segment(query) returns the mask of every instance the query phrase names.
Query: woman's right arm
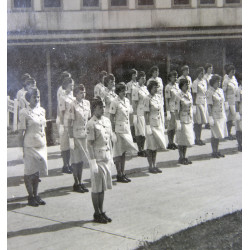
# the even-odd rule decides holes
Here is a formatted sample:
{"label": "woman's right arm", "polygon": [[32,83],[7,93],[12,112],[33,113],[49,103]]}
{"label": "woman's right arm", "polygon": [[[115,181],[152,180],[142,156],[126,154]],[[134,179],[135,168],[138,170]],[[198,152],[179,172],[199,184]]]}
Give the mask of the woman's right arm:
{"label": "woman's right arm", "polygon": [[24,136],[25,130],[22,129],[18,131],[18,143],[19,147],[23,147],[24,145]]}

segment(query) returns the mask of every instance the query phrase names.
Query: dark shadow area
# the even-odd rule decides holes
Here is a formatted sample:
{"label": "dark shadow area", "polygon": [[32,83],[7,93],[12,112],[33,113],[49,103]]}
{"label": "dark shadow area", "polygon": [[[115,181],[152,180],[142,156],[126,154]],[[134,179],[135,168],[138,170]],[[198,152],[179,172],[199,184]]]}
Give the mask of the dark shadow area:
{"label": "dark shadow area", "polygon": [[77,221],[61,222],[56,224],[44,226],[43,227],[35,228],[24,229],[12,232],[7,232],[7,238],[10,238],[20,236],[31,235],[49,232],[54,232],[58,231],[72,228],[77,227],[82,227],[86,224],[89,223],[93,223],[93,221],[91,220],[86,221],[82,220],[81,221]]}
{"label": "dark shadow area", "polygon": [[[26,204],[20,203],[8,203],[7,206],[7,211],[10,211],[24,207],[28,206],[27,205],[27,202]],[[26,199],[27,201],[27,198]]]}

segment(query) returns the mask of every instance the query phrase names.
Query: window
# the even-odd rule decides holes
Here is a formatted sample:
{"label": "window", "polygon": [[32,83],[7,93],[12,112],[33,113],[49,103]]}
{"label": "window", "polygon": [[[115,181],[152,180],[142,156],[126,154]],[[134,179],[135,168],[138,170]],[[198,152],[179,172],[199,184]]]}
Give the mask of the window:
{"label": "window", "polygon": [[99,0],[83,0],[83,7],[99,7]]}
{"label": "window", "polygon": [[154,0],[138,0],[138,6],[152,5],[154,5]]}
{"label": "window", "polygon": [[206,5],[207,4],[215,4],[215,0],[200,0],[200,4],[202,5],[202,4]]}
{"label": "window", "polygon": [[226,0],[225,3],[228,4],[241,4],[241,0]]}
{"label": "window", "polygon": [[60,8],[61,6],[61,0],[44,0],[44,8]]}
{"label": "window", "polygon": [[13,3],[13,7],[16,8],[31,8],[32,6],[31,0],[14,0]]}
{"label": "window", "polygon": [[127,0],[110,0],[111,6],[127,6]]}
{"label": "window", "polygon": [[189,5],[190,3],[190,1],[188,0],[174,0],[173,3],[174,1],[174,5]]}

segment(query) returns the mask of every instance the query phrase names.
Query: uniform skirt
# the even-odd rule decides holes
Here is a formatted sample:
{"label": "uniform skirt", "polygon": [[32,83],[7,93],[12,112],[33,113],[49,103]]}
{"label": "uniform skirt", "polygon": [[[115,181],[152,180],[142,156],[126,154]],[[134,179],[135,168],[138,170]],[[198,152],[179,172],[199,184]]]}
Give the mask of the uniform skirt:
{"label": "uniform skirt", "polygon": [[233,105],[229,105],[229,109],[226,111],[227,121],[235,121],[236,119],[236,109],[235,104]]}
{"label": "uniform skirt", "polygon": [[28,147],[24,147],[24,174],[27,175],[31,175],[37,173],[35,172],[39,172],[41,176],[47,176],[48,174],[47,155],[47,147],[45,146],[41,147],[38,147],[34,148]]}
{"label": "uniform skirt", "polygon": [[170,131],[170,130],[174,130],[176,127],[176,122],[175,113],[171,112],[171,117],[169,121],[168,122],[167,130]]}
{"label": "uniform skirt", "polygon": [[95,193],[99,193],[107,190],[108,189],[112,189],[112,179],[111,168],[113,165],[113,161],[111,160],[107,160],[109,161],[97,161],[97,169],[91,169],[91,184],[92,192]]}
{"label": "uniform skirt", "polygon": [[114,159],[116,157],[122,156],[122,154],[126,152],[135,153],[138,151],[133,141],[132,136],[130,133],[123,134],[119,133],[116,133],[117,141],[114,143],[113,148],[113,155]]}
{"label": "uniform skirt", "polygon": [[221,139],[228,136],[226,121],[226,120],[224,117],[219,119],[214,119],[214,126],[210,126],[211,130],[212,137],[219,139]]}
{"label": "uniform skirt", "polygon": [[67,127],[64,127],[64,131],[60,136],[60,147],[61,151],[65,151],[70,150],[70,144],[69,135]]}
{"label": "uniform skirt", "polygon": [[176,143],[181,146],[192,146],[194,143],[194,138],[193,123],[187,123],[189,124],[183,123],[181,123],[181,130],[178,130],[176,133]]}
{"label": "uniform skirt", "polygon": [[146,143],[145,148],[149,150],[155,150],[162,149],[166,149],[166,143],[164,131],[162,123],[161,124],[159,127],[155,127],[151,126],[152,134],[150,135],[146,135]]}
{"label": "uniform skirt", "polygon": [[89,160],[87,150],[87,139],[85,138],[74,138],[74,146],[73,151],[71,148],[71,156],[70,161],[71,159],[71,164],[76,164],[82,162],[84,163],[84,167],[86,168],[89,167]]}
{"label": "uniform skirt", "polygon": [[144,138],[146,134],[145,131],[146,130],[145,117],[143,116],[138,116],[137,114],[137,123],[135,127],[135,135],[138,136],[144,136]]}
{"label": "uniform skirt", "polygon": [[206,104],[197,104],[196,107],[196,114],[194,116],[194,123],[201,124],[207,124],[208,122],[208,116],[209,118],[207,106]]}

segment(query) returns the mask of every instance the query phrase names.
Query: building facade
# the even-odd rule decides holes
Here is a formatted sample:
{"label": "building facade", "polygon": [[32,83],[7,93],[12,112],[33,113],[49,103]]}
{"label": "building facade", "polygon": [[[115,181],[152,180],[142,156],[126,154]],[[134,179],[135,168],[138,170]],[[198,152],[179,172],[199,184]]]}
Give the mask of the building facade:
{"label": "building facade", "polygon": [[45,107],[50,118],[55,117],[56,107],[56,90],[60,84],[57,79],[62,71],[66,70],[70,71],[76,83],[84,83],[87,88],[89,98],[92,94],[94,86],[98,81],[98,72],[105,70],[114,74],[118,81],[129,81],[129,69],[134,68],[147,72],[151,66],[156,65],[160,68],[160,74],[166,84],[167,74],[170,70],[175,69],[179,72],[184,63],[189,65],[191,77],[195,77],[195,69],[209,62],[213,64],[215,73],[223,74],[223,65],[233,63],[240,72],[242,67],[242,0],[8,0],[8,44],[8,94],[13,98],[21,86],[19,80],[21,75],[26,72],[30,73],[37,81],[38,87],[41,91],[41,103]]}

